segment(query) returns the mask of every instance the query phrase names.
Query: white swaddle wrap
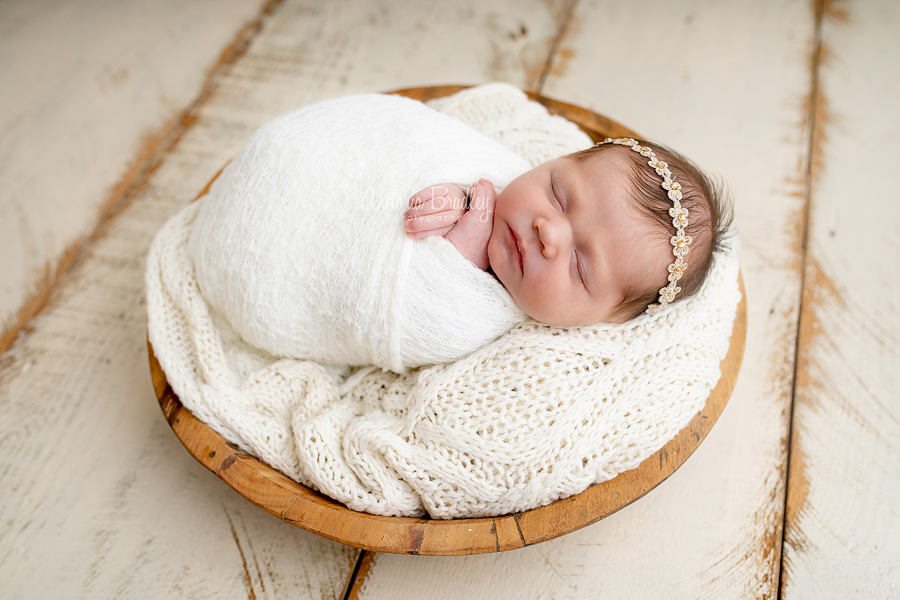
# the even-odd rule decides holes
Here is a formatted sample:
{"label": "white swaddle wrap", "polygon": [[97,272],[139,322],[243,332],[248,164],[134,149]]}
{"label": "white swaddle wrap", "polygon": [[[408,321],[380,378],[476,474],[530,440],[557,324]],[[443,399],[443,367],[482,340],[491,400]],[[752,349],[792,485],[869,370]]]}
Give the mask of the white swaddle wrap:
{"label": "white swaddle wrap", "polygon": [[410,367],[454,361],[494,339],[526,317],[498,281],[469,262],[443,237],[413,240],[406,236],[401,218],[411,196],[427,186],[447,182],[466,185],[485,176],[500,189],[530,167],[526,160],[483,134],[416,101],[396,96],[368,94],[323,101],[280,117],[260,128],[212,187],[194,224],[188,248],[200,289],[210,306],[221,313],[247,342],[276,356],[307,359],[330,365],[374,365],[400,372]]}

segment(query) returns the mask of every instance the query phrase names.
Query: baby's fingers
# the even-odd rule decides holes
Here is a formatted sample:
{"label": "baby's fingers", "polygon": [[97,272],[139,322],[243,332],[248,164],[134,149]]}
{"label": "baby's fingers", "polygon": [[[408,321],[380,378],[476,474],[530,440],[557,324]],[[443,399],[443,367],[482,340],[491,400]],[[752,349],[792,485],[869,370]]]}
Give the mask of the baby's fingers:
{"label": "baby's fingers", "polygon": [[427,237],[432,236],[444,236],[454,228],[455,225],[455,224],[433,230],[411,232],[407,230],[407,236],[412,239],[418,239]]}
{"label": "baby's fingers", "polygon": [[470,194],[470,201],[469,212],[481,222],[486,222],[491,220],[497,194],[491,181],[482,178],[478,183],[473,184]]}
{"label": "baby's fingers", "polygon": [[464,201],[459,206],[446,202],[442,203],[434,202],[436,203],[428,202],[406,210],[403,214],[404,221],[412,219],[418,219],[422,217],[443,215],[440,218],[447,218],[447,216],[452,216],[457,219],[466,212]]}
{"label": "baby's fingers", "polygon": [[446,228],[447,231],[458,221],[465,212],[461,210],[452,210],[437,212],[433,212],[426,210],[420,210],[414,208],[406,211],[403,216],[405,230],[412,238],[414,234],[436,235],[435,231]]}
{"label": "baby's fingers", "polygon": [[414,208],[422,206],[430,206],[433,211],[443,210],[453,208],[461,208],[453,204],[459,204],[459,198],[464,196],[462,192],[457,186],[450,184],[438,184],[423,189],[410,198],[408,204],[409,208]]}

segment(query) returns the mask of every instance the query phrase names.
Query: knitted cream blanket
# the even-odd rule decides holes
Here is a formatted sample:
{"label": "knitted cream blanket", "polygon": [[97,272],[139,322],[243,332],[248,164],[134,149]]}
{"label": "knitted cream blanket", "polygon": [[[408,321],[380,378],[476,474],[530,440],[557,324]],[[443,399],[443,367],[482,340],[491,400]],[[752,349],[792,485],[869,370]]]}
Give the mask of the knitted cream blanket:
{"label": "knitted cream blanket", "polygon": [[[737,250],[733,245],[715,257],[709,279],[697,295],[653,315],[643,315],[625,324],[559,328],[526,321],[472,353],[452,363],[419,368],[401,374],[370,368],[338,373],[312,361],[275,357],[246,343],[200,295],[187,249],[191,226],[203,204],[193,203],[172,218],[157,235],[147,260],[148,335],[167,378],[186,407],[223,436],[294,479],[355,509],[376,514],[457,518],[506,514],[533,508],[570,495],[634,467],[670,440],[699,411],[719,377],[719,363],[726,353],[739,295]],[[536,163],[586,145],[570,123],[551,116],[513,87],[496,84],[469,89],[432,106],[477,128]]]}

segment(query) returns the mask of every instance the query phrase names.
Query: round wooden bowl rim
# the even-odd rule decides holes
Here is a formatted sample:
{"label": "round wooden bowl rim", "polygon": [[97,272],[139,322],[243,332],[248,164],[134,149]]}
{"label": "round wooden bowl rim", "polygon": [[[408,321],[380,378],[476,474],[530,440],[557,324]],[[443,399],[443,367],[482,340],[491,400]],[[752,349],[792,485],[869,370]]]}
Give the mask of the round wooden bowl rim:
{"label": "round wooden bowl rim", "polygon": [[[484,518],[441,520],[426,518],[387,517],[358,512],[299,484],[224,439],[186,409],[172,390],[148,342],[150,367],[154,388],[162,410],[176,435],[193,457],[246,499],[282,520],[329,539],[366,550],[394,553],[432,555],[467,555],[515,549],[555,538],[594,523],[642,497],[672,474],[702,442],[723,410],[736,383],[745,347],[747,310],[743,278],[739,275],[741,295],[727,355],[720,364],[721,376],[702,410],[668,443],[634,469],[620,474],[611,480],[591,486],[579,494],[522,513]],[[606,137],[635,136],[630,130],[591,111],[544,97],[528,94],[555,114],[559,114],[579,124],[595,141]],[[468,87],[455,85],[399,90],[392,93],[423,100],[450,94]],[[197,198],[208,191],[208,185]]]}

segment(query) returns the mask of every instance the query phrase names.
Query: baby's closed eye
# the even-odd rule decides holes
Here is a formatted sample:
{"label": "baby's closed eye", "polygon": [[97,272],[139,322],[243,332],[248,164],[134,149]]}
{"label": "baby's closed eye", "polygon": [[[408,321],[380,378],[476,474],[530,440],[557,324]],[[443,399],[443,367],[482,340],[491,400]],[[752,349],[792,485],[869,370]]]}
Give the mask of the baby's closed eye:
{"label": "baby's closed eye", "polygon": [[573,250],[571,262],[574,275],[578,280],[585,288],[587,287],[582,271],[583,266],[578,253],[577,250]]}
{"label": "baby's closed eye", "polygon": [[551,204],[554,204],[555,208],[561,212],[565,211],[561,196],[557,188],[556,182],[551,174],[549,178],[549,196],[551,200]]}

